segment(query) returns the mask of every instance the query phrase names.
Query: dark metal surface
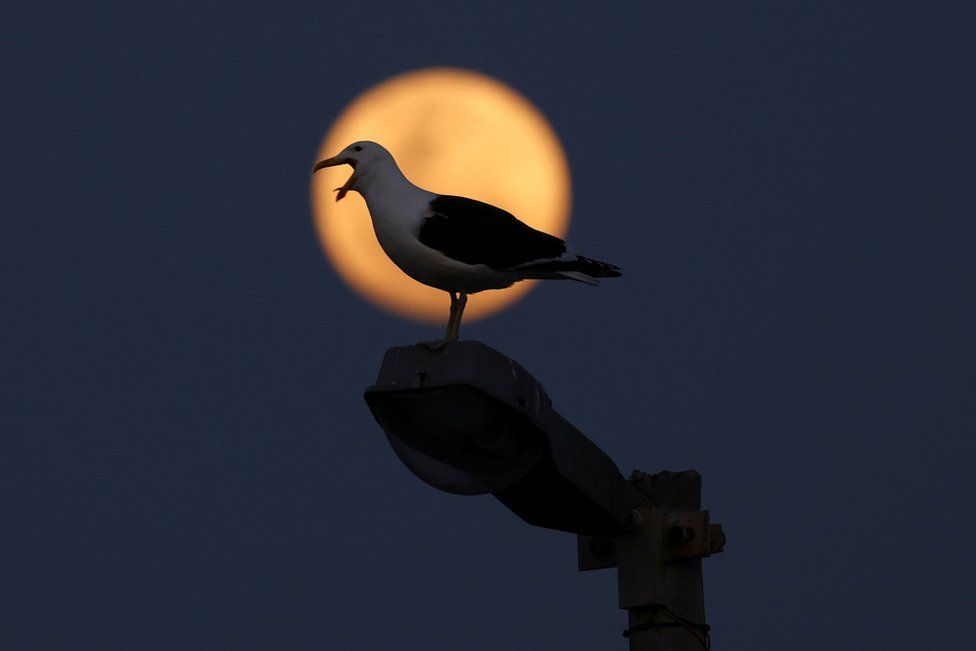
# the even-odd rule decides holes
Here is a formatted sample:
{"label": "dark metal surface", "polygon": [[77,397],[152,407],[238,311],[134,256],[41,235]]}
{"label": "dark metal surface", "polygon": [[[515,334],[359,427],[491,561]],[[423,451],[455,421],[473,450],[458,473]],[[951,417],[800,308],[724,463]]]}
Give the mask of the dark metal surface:
{"label": "dark metal surface", "polygon": [[401,460],[421,479],[440,489],[463,494],[491,493],[529,524],[587,535],[611,535],[625,529],[631,502],[629,486],[610,457],[555,411],[543,386],[515,361],[477,341],[460,341],[434,345],[419,344],[388,349],[375,384],[365,390],[365,400]]}

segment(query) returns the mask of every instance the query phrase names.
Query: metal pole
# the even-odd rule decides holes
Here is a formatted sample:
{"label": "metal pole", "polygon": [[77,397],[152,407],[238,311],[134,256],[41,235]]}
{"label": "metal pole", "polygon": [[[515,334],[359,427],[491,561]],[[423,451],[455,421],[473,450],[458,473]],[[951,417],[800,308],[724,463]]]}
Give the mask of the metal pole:
{"label": "metal pole", "polygon": [[708,511],[700,511],[701,475],[693,470],[679,473],[667,472],[650,475],[635,470],[631,478],[635,505],[631,530],[612,539],[579,538],[580,570],[618,567],[619,606],[628,611],[628,625],[623,634],[629,641],[630,651],[700,651],[709,647],[709,636],[705,618],[701,558],[721,551],[726,541],[720,525],[708,523]]}

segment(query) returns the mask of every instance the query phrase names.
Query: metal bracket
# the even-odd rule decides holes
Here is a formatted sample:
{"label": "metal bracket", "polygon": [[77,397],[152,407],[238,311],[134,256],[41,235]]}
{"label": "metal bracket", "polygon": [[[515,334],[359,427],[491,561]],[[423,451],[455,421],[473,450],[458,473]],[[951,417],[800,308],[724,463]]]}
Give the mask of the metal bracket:
{"label": "metal bracket", "polygon": [[[726,540],[721,524],[709,523],[709,511],[668,511],[656,508],[633,510],[635,527],[641,529],[652,527],[661,533],[659,562],[666,563],[684,559],[703,558],[723,551]],[[618,567],[617,546],[615,538],[578,536],[578,562],[580,571]],[[647,553],[654,553],[648,548]]]}
{"label": "metal bracket", "polygon": [[682,559],[702,558],[723,551],[726,540],[721,524],[709,524],[709,511],[666,512],[658,514],[661,529],[665,538],[661,547],[662,555],[661,562],[667,562]]}

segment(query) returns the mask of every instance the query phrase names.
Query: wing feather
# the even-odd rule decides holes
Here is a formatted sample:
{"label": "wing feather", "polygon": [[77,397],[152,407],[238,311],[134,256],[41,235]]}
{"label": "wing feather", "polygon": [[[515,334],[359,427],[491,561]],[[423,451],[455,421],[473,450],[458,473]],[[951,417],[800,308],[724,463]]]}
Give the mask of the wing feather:
{"label": "wing feather", "polygon": [[422,223],[419,233],[419,239],[424,245],[437,250],[449,257],[471,265],[482,264],[495,269],[509,269],[535,261],[557,259],[566,252],[566,245],[562,240],[532,228],[520,221],[507,211],[477,200],[448,195],[440,195],[430,203],[431,215]]}

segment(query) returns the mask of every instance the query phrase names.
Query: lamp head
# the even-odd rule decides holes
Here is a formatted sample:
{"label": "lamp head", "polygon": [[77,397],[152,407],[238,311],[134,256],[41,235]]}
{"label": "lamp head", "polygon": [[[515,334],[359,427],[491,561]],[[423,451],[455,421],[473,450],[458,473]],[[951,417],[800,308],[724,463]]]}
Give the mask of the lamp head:
{"label": "lamp head", "polygon": [[514,361],[476,341],[454,341],[432,350],[423,345],[388,349],[376,384],[366,390],[365,399],[397,455],[414,474],[433,487],[452,493],[469,495],[491,493],[529,524],[588,535],[610,535],[625,528],[630,506],[630,487],[607,455],[553,410],[543,386]]}

